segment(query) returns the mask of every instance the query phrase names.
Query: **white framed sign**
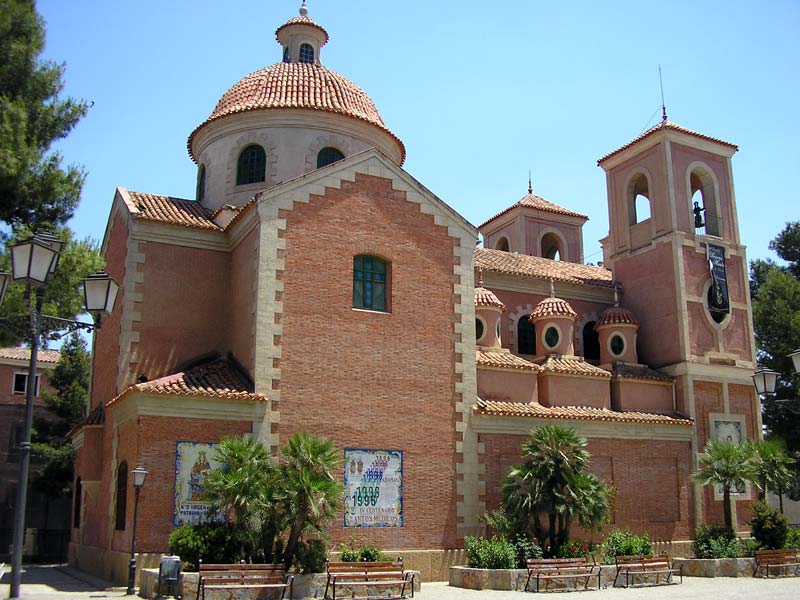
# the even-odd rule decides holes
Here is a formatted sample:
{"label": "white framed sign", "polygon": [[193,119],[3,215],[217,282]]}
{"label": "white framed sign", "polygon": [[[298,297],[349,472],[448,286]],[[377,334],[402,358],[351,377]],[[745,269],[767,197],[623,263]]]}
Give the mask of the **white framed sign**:
{"label": "white framed sign", "polygon": [[215,443],[201,443],[186,441],[177,441],[176,446],[174,507],[173,514],[173,525],[198,524],[208,521],[210,505],[203,497],[206,473],[212,468],[220,465],[212,458]]}
{"label": "white framed sign", "polygon": [[402,470],[403,452],[396,450],[344,449],[345,465],[344,481],[345,487],[344,510],[344,527],[403,527],[403,474]]}

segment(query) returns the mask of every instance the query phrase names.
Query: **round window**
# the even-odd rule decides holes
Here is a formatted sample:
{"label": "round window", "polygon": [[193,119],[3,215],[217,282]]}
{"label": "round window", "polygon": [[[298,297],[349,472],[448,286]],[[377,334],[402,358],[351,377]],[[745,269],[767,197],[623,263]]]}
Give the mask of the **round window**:
{"label": "round window", "polygon": [[618,334],[614,334],[610,340],[610,348],[612,353],[616,356],[620,356],[625,350],[625,341],[623,337]]}
{"label": "round window", "polygon": [[476,340],[478,340],[482,338],[484,333],[484,326],[483,322],[479,319],[476,318],[475,322],[476,336]]}
{"label": "round window", "polygon": [[547,328],[544,335],[544,339],[546,346],[550,349],[555,348],[558,344],[560,339],[560,335],[558,329],[553,326]]}

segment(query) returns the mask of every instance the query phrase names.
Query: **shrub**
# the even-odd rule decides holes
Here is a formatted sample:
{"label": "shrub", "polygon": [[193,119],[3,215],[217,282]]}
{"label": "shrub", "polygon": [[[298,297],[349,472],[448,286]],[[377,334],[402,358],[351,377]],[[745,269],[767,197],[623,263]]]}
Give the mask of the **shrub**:
{"label": "shrub", "polygon": [[172,531],[169,537],[170,552],[181,557],[181,561],[185,563],[192,569],[196,570],[200,559],[210,563],[234,563],[244,558],[245,535],[242,529],[233,525],[222,523],[207,523],[198,525],[186,525],[179,527]]}
{"label": "shrub", "polygon": [[786,540],[784,546],[788,549],[795,549],[800,550],[800,529],[790,528],[787,532]]}
{"label": "shrub", "polygon": [[615,530],[611,532],[602,545],[605,564],[613,564],[616,556],[635,555],[650,555],[653,551],[652,543],[646,532],[640,536],[634,535],[629,529],[623,530]]}
{"label": "shrub", "polygon": [[739,539],[739,556],[744,557],[754,557],[756,552],[760,549],[760,545],[758,541],[753,539]]}
{"label": "shrub", "polygon": [[779,511],[772,509],[763,502],[756,502],[753,506],[752,518],[750,522],[753,536],[760,544],[765,549],[780,549],[784,548],[786,542],[788,530],[788,522],[786,516],[779,513]]}
{"label": "shrub", "polygon": [[739,546],[736,540],[735,534],[731,528],[718,526],[704,526],[696,528],[692,548],[696,558],[734,558],[738,556]]}
{"label": "shrub", "polygon": [[517,567],[517,551],[514,545],[503,537],[495,536],[490,539],[467,536],[465,540],[465,547],[469,567],[473,568],[494,569],[512,569]]}
{"label": "shrub", "polygon": [[517,535],[512,541],[516,554],[517,568],[526,568],[527,560],[529,559],[542,558],[543,552],[542,548],[534,541],[530,540],[522,535]]}
{"label": "shrub", "polygon": [[356,562],[369,561],[367,562],[387,560],[379,546],[365,544],[363,540],[360,542],[352,538],[349,542],[342,543],[340,549],[340,558],[342,562]]}
{"label": "shrub", "polygon": [[327,547],[323,540],[316,539],[312,539],[304,542],[300,542],[294,557],[295,565],[300,573],[304,574],[311,573],[320,573],[326,571]]}
{"label": "shrub", "polygon": [[592,552],[595,548],[593,544],[579,540],[569,540],[569,541],[559,546],[557,552],[557,558],[581,558]]}

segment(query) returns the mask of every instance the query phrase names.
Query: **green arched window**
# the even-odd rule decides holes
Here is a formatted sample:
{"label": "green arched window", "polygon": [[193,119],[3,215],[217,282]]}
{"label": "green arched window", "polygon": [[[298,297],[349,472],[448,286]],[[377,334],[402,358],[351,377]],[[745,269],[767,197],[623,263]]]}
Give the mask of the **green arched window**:
{"label": "green arched window", "polygon": [[237,173],[236,184],[241,185],[265,181],[266,161],[266,153],[262,147],[254,144],[244,148],[240,154],[237,163]]}
{"label": "green arched window", "polygon": [[344,158],[344,153],[333,147],[325,147],[318,152],[317,159],[317,169],[341,160]]}
{"label": "green arched window", "polygon": [[353,278],[353,308],[381,311],[387,312],[388,308],[387,295],[389,264],[378,257],[366,255],[359,255],[354,257]]}

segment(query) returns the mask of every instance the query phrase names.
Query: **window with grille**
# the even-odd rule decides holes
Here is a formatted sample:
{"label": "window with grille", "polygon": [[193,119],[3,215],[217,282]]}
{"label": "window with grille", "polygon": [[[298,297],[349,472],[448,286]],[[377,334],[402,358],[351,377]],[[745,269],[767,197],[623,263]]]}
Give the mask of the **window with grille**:
{"label": "window with grille", "polygon": [[266,155],[264,149],[258,145],[250,145],[243,149],[239,156],[237,164],[237,175],[236,184],[241,185],[265,181],[266,159]]}
{"label": "window with grille", "polygon": [[388,274],[388,263],[378,257],[366,255],[354,256],[353,281],[353,307],[356,308],[388,312],[387,294]]}

